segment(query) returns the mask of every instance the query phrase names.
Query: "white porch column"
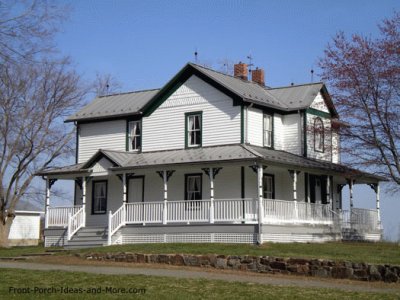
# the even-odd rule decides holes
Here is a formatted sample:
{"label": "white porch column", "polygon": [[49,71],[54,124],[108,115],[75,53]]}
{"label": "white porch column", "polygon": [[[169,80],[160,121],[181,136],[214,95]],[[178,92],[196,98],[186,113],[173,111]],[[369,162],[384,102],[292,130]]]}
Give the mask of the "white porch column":
{"label": "white porch column", "polygon": [[46,195],[45,212],[45,228],[48,228],[49,211],[50,197],[50,187],[49,178],[46,178]]}
{"label": "white porch column", "polygon": [[168,188],[167,171],[165,170],[163,170],[163,174],[164,190],[164,201],[163,218],[163,224],[167,224],[167,206],[168,192]]}
{"label": "white porch column", "polygon": [[258,238],[258,243],[262,245],[263,239],[262,229],[263,219],[264,210],[263,207],[263,166],[260,164],[258,164],[257,169],[257,174],[258,178],[257,182],[258,186],[258,223],[259,227]]}
{"label": "white porch column", "polygon": [[87,179],[86,177],[82,177],[82,198],[83,216],[83,227],[86,227],[86,199],[87,183]]}
{"label": "white porch column", "polygon": [[293,200],[296,201],[297,201],[297,171],[295,170],[293,170]]}
{"label": "white porch column", "polygon": [[122,177],[123,189],[123,205],[125,205],[127,201],[127,192],[126,177],[126,173],[123,173]]}
{"label": "white porch column", "polygon": [[381,223],[380,206],[380,188],[379,181],[376,185],[376,206],[378,222],[379,227],[381,227]]}
{"label": "white porch column", "polygon": [[210,219],[210,223],[214,223],[214,179],[213,168],[209,168],[210,187],[210,209],[209,213]]}
{"label": "white porch column", "polygon": [[349,182],[349,192],[350,196],[349,194],[350,198],[349,200],[350,204],[350,210],[352,210],[353,206],[353,182],[354,184],[353,179],[350,179]]}

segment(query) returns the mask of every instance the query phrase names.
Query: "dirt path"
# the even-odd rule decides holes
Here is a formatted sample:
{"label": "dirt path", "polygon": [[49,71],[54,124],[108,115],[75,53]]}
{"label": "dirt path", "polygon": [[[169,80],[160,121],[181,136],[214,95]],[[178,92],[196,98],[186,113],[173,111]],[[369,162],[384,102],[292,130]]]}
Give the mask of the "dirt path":
{"label": "dirt path", "polygon": [[126,267],[122,266],[89,265],[90,267],[86,265],[71,265],[25,262],[20,262],[0,261],[0,268],[11,268],[31,270],[52,271],[81,272],[110,275],[136,275],[159,276],[182,278],[217,280],[222,280],[232,282],[236,281],[263,284],[283,286],[295,286],[315,288],[330,288],[351,291],[394,293],[400,294],[400,285],[396,284],[370,284],[363,282],[353,282],[345,283],[340,281],[330,280],[320,280],[313,278],[305,278],[286,276],[277,276],[255,274],[238,272],[232,273],[197,270],[162,268],[158,268],[154,266],[148,267],[142,265]]}

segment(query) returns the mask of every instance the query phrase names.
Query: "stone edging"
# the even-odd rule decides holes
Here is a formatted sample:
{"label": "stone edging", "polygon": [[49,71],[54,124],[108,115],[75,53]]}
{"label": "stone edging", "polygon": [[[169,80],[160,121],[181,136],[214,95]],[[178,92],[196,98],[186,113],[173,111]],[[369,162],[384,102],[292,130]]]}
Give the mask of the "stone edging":
{"label": "stone edging", "polygon": [[109,261],[135,263],[153,263],[166,264],[178,266],[210,267],[218,269],[230,269],[272,274],[279,274],[298,275],[331,278],[350,279],[368,281],[375,281],[396,282],[400,281],[400,266],[360,263],[354,263],[347,261],[337,261],[318,259],[284,258],[265,256],[259,256],[207,255],[177,254],[146,254],[126,252],[121,252],[117,253],[91,253],[80,256],[88,260]]}

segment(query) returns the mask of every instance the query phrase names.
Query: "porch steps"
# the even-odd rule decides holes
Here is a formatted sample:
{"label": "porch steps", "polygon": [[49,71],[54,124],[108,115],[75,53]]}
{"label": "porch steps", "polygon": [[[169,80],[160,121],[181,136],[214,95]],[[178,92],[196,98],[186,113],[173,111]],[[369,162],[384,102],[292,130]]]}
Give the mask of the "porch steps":
{"label": "porch steps", "polygon": [[363,238],[360,234],[356,229],[346,228],[342,228],[342,240],[345,241],[360,241],[364,240]]}
{"label": "porch steps", "polygon": [[86,227],[81,229],[80,229],[64,247],[66,249],[90,248],[95,247],[99,247],[103,246],[107,244],[107,227]]}

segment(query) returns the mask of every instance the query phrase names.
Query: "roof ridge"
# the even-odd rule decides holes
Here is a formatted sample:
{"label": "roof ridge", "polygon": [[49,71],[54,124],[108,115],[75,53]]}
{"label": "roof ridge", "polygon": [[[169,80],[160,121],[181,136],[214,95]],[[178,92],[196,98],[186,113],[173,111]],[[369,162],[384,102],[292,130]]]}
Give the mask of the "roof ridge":
{"label": "roof ridge", "polygon": [[311,85],[324,84],[324,82],[318,82],[314,83],[309,83],[293,85],[286,86],[272,87],[268,88],[268,90],[282,89],[287,88],[291,88],[305,86]]}
{"label": "roof ridge", "polygon": [[114,96],[129,94],[138,93],[153,91],[160,90],[160,88],[152,88],[154,89],[137,90],[135,91],[123,92],[107,95],[96,96],[98,97],[96,98],[104,98]]}

